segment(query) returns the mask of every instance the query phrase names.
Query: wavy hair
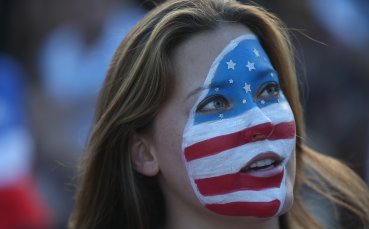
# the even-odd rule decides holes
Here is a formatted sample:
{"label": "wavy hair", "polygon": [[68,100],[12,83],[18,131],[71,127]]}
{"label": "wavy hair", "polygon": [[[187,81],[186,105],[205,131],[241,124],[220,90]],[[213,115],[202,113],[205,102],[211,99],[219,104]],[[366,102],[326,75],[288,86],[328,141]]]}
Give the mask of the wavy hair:
{"label": "wavy hair", "polygon": [[369,225],[369,196],[367,187],[354,172],[346,166],[334,159],[320,154],[304,145],[304,127],[303,114],[300,102],[292,47],[286,26],[275,16],[260,7],[241,4],[235,1],[211,0],[175,0],[166,2],[156,8],[137,24],[121,43],[114,56],[101,91],[96,111],[94,124],[86,152],[83,158],[79,174],[75,206],[69,222],[69,229],[122,228],[144,229],[157,228],[165,221],[165,205],[162,192],[155,177],[145,177],[136,172],[132,166],[130,149],[133,134],[150,128],[159,110],[171,93],[171,85],[174,81],[171,57],[174,49],[182,42],[198,32],[216,29],[221,22],[240,23],[251,29],[258,37],[280,77],[281,87],[294,113],[297,129],[296,158],[297,171],[294,192],[294,205],[288,213],[280,217],[281,228],[323,228],[307,209],[301,197],[299,188],[304,185],[313,189],[335,204],[343,207],[359,217],[364,225]]}

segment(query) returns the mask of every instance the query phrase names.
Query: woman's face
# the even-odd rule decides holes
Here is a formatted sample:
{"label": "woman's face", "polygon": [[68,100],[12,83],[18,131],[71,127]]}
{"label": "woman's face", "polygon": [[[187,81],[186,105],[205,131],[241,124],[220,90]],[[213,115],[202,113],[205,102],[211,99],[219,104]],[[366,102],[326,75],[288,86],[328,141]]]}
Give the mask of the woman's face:
{"label": "woman's face", "polygon": [[169,211],[190,211],[209,215],[240,216],[267,218],[277,216],[289,209],[292,203],[295,172],[295,123],[291,109],[280,88],[278,75],[256,37],[250,30],[239,24],[223,23],[218,29],[201,33],[193,36],[178,47],[174,52],[173,57],[176,81],[173,92],[169,100],[160,111],[155,122],[152,137],[152,144],[160,170],[160,183],[167,201]]}

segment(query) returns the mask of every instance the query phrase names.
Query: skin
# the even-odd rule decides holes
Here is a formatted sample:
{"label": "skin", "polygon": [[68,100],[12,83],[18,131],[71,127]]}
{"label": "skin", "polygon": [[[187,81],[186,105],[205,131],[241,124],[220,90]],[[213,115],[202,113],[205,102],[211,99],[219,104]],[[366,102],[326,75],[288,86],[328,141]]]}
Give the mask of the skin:
{"label": "skin", "polygon": [[[197,228],[225,228],[230,229],[243,228],[274,229],[279,228],[278,216],[270,218],[240,217],[225,216],[213,213],[200,204],[194,193],[190,183],[182,156],[181,146],[183,137],[183,133],[190,111],[197,99],[199,93],[190,93],[202,86],[212,63],[217,56],[230,41],[241,35],[250,34],[250,30],[242,25],[234,23],[223,23],[217,29],[200,33],[195,35],[177,47],[173,55],[174,66],[176,78],[175,87],[171,96],[167,102],[162,108],[157,116],[152,130],[148,133],[138,137],[135,146],[135,166],[138,171],[146,175],[152,176],[158,174],[160,185],[166,198],[167,216],[166,228],[186,229]],[[295,158],[294,153],[287,165],[287,189],[292,190],[295,174]],[[282,212],[287,211],[292,204],[293,195],[291,191],[287,195],[285,204]]]}

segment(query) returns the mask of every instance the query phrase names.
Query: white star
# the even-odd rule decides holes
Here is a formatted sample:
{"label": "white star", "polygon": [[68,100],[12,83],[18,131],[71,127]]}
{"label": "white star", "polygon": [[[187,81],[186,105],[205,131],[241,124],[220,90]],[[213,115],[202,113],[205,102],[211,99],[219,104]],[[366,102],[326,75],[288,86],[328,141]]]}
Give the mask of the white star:
{"label": "white star", "polygon": [[231,60],[230,60],[227,62],[225,63],[229,66],[227,66],[229,70],[230,69],[235,70],[235,67],[236,63],[235,63]]}
{"label": "white star", "polygon": [[265,102],[264,100],[263,100],[261,100],[261,104],[263,104],[264,106]]}
{"label": "white star", "polygon": [[274,77],[274,74],[272,73],[270,73],[271,77]]}
{"label": "white star", "polygon": [[233,79],[230,79],[228,80],[230,84],[233,84],[234,80],[233,82]]}
{"label": "white star", "polygon": [[244,104],[247,102],[246,99],[243,99],[242,102]]}
{"label": "white star", "polygon": [[217,88],[213,89],[217,92],[219,91],[219,88]]}
{"label": "white star", "polygon": [[248,60],[248,64],[245,66],[247,67],[249,71],[255,70],[255,67],[253,62],[249,62]]}
{"label": "white star", "polygon": [[246,93],[251,92],[251,85],[246,83],[245,82],[245,86],[242,88],[244,89]]}
{"label": "white star", "polygon": [[219,118],[223,118],[224,117],[223,114],[219,114]]}
{"label": "white star", "polygon": [[259,51],[255,48],[254,47],[253,51],[256,57],[259,57],[260,56]]}

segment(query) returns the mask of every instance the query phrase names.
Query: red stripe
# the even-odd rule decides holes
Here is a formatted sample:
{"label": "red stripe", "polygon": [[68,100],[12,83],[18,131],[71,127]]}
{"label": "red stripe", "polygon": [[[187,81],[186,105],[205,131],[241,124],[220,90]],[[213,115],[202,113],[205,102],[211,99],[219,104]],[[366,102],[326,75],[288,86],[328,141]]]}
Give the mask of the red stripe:
{"label": "red stripe", "polygon": [[234,174],[229,174],[221,176],[201,179],[195,180],[195,182],[201,194],[206,196],[211,195],[219,195],[236,191],[247,190],[252,190],[256,191],[265,189],[270,188],[276,188],[280,187],[284,172],[283,169],[281,172],[273,176],[269,177],[257,177],[242,173],[239,172]]}
{"label": "red stripe", "polygon": [[[261,124],[233,133],[219,136],[202,141],[194,144],[185,148],[185,156],[188,162],[189,161],[208,156],[216,154],[220,152],[252,142],[255,142],[268,139],[269,140],[289,139],[295,137],[295,121],[289,122],[283,122],[278,124],[274,126],[270,123],[265,123]],[[262,137],[254,138],[252,137],[256,134],[260,134]]]}
{"label": "red stripe", "polygon": [[23,178],[9,186],[4,186],[0,188],[0,229],[11,228],[51,228],[52,222],[52,214],[41,197],[39,191],[36,186],[32,178],[28,177]]}
{"label": "red stripe", "polygon": [[219,214],[233,216],[243,216],[266,217],[270,217],[274,216],[277,212],[280,206],[280,201],[278,200],[274,200],[270,202],[235,202],[224,204],[207,204],[206,207],[210,210]]}

